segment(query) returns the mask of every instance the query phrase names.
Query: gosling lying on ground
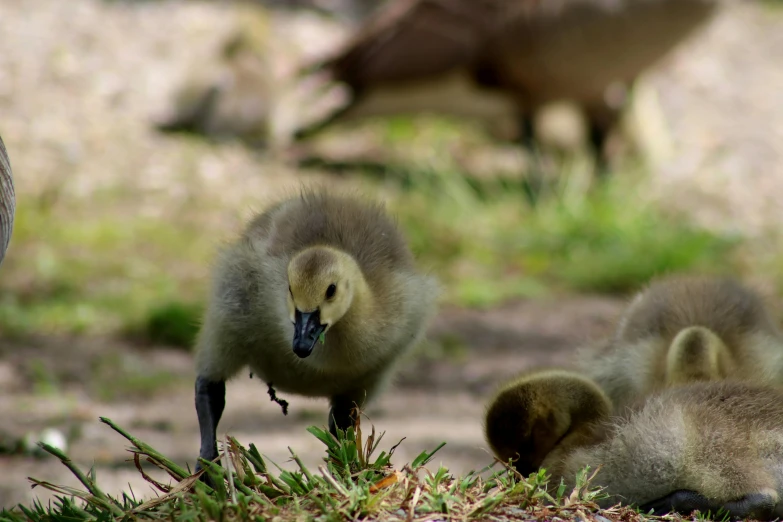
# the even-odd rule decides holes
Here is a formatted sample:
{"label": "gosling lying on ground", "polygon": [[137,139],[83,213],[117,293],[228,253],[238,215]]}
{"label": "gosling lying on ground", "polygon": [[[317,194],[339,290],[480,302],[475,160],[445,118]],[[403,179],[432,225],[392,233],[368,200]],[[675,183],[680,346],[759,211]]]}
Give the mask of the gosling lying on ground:
{"label": "gosling lying on ground", "polygon": [[633,300],[621,320],[613,337],[604,344],[584,350],[580,355],[580,367],[603,388],[617,408],[657,390],[689,382],[716,380],[727,378],[749,380],[761,383],[783,383],[783,337],[759,295],[735,280],[710,277],[679,276],[663,278],[654,282]]}
{"label": "gosling lying on ground", "polygon": [[609,496],[598,504],[604,508],[620,503],[640,507],[644,512],[689,514],[694,510],[715,515],[721,507],[733,517],[769,520],[783,516],[783,505],[780,501],[783,474],[783,390],[737,381],[699,382],[667,389],[638,402],[621,416],[610,416],[611,402],[596,384],[575,373],[563,371],[547,371],[528,374],[504,387],[492,401],[486,414],[485,431],[488,444],[501,460],[518,459],[514,466],[525,475],[542,466],[550,475],[549,488],[556,489],[562,479],[569,488],[574,488],[576,473],[588,465],[594,470],[601,466],[591,485],[603,487]]}
{"label": "gosling lying on ground", "polygon": [[330,399],[329,428],[332,433],[353,425],[353,406],[361,407],[386,385],[400,357],[419,341],[434,310],[438,292],[435,280],[416,271],[413,257],[401,233],[379,205],[351,197],[330,195],[322,192],[311,192],[277,203],[251,221],[239,239],[221,253],[215,270],[211,295],[196,346],[196,407],[201,433],[200,457],[211,460],[217,457],[216,429],[225,405],[225,382],[245,367],[280,391]]}

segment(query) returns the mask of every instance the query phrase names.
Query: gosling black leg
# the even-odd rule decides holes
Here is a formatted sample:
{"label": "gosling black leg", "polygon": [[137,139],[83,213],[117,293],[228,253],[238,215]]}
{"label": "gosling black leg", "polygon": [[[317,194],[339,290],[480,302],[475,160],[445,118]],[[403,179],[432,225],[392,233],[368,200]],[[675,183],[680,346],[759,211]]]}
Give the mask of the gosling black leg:
{"label": "gosling black leg", "polygon": [[344,431],[355,424],[355,418],[353,411],[358,401],[353,397],[345,395],[339,395],[331,398],[331,405],[329,415],[329,430],[332,435],[337,436],[337,428]]}
{"label": "gosling black leg", "polygon": [[717,511],[718,506],[696,491],[686,490],[679,490],[673,492],[666,496],[646,504],[640,507],[641,511],[646,514],[652,510],[653,514],[657,516],[662,516],[666,514],[676,512],[684,515],[688,515],[697,510],[705,514],[709,511],[713,512]]}
{"label": "gosling black leg", "polygon": [[[218,455],[216,437],[216,430],[225,406],[225,381],[211,381],[199,375],[196,380],[195,387],[195,405],[200,429],[201,443],[199,456],[206,460],[213,461]],[[196,471],[201,470],[201,464],[197,462]]]}

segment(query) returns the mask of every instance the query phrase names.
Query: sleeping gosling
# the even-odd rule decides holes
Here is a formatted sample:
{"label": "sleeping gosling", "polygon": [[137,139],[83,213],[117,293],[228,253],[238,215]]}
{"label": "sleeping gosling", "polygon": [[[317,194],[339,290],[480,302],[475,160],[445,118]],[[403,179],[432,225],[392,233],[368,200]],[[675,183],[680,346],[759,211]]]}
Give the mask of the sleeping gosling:
{"label": "sleeping gosling", "polygon": [[659,515],[671,512],[687,515],[696,510],[714,515],[722,508],[732,517],[770,520],[783,516],[783,475],[783,391],[774,387],[757,386],[741,381],[698,382],[664,390],[638,401],[622,415],[610,416],[608,398],[596,384],[574,372],[533,372],[506,386],[491,403],[487,411],[485,431],[489,445],[500,459],[517,458],[516,468],[522,473],[544,467],[550,476],[549,487],[556,490],[562,479],[568,490],[576,485],[576,475],[587,466],[597,471],[591,482],[591,487],[603,487],[608,497],[597,502],[605,509],[620,502]]}
{"label": "sleeping gosling", "polygon": [[329,428],[333,435],[354,425],[354,407],[361,408],[387,385],[401,357],[419,342],[434,311],[439,291],[435,278],[419,273],[405,239],[381,206],[353,197],[311,191],[276,204],[250,221],[238,240],[222,251],[215,267],[211,294],[196,345],[196,367],[195,400],[201,435],[200,458],[213,461],[217,456],[216,429],[225,405],[225,382],[246,367],[276,390],[312,397],[326,397],[330,399]]}
{"label": "sleeping gosling", "polygon": [[735,280],[715,277],[669,276],[655,281],[635,297],[621,319],[613,337],[603,344],[583,350],[579,357],[581,368],[603,388],[617,408],[657,390],[690,382],[726,379],[745,379],[762,383],[783,383],[783,336],[760,296]]}

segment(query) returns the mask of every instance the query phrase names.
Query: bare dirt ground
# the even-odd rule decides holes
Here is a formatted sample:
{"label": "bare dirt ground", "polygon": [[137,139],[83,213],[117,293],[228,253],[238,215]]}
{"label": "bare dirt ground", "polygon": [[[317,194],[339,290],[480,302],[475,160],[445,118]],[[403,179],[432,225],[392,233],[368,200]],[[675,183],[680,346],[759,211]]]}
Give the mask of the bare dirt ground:
{"label": "bare dirt ground", "polygon": [[[241,147],[230,145],[198,154],[178,140],[163,140],[150,127],[148,117],[162,108],[185,72],[214,50],[234,22],[231,9],[220,2],[104,2],[97,0],[31,0],[24,2],[0,2],[0,116],[0,130],[11,155],[23,212],[25,198],[41,197],[54,184],[60,186],[60,197],[90,205],[96,190],[116,188],[139,195],[140,205],[116,211],[157,215],[161,208],[185,205],[195,190],[210,194],[210,204],[225,209],[212,227],[233,228],[252,201],[318,175],[298,173],[271,158],[260,159]],[[671,147],[656,172],[654,183],[658,197],[711,225],[758,232],[780,222],[783,187],[783,76],[781,16],[758,3],[740,2],[648,76],[648,84],[655,87]],[[5,432],[15,435],[54,426],[74,435],[69,452],[81,466],[94,465],[107,492],[116,493],[130,485],[139,496],[153,494],[126,460],[125,441],[96,419],[105,415],[181,463],[192,463],[199,443],[192,394],[191,357],[186,353],[157,348],[143,349],[108,338],[42,337],[19,342],[0,337],[0,411]],[[445,308],[432,328],[433,338],[448,335],[457,349],[446,359],[419,358],[406,365],[396,386],[367,412],[379,430],[386,430],[385,448],[407,436],[395,455],[400,464],[446,440],[440,459],[456,473],[485,465],[491,460],[483,445],[480,421],[484,400],[498,382],[533,364],[568,364],[574,346],[606,333],[623,302],[607,298],[562,296],[548,300],[518,302],[484,312]],[[306,425],[323,423],[326,403],[289,397],[291,414],[284,418],[259,382],[242,377],[229,385],[227,409],[220,427],[245,443],[253,442],[273,460],[284,466],[290,445],[311,465],[321,459],[321,444],[303,430]],[[98,354],[110,351],[122,354],[124,365],[170,370],[173,384],[150,398],[101,401],[84,380]],[[272,30],[278,41],[274,68],[281,77],[289,73],[296,58],[316,54],[341,38],[339,27],[313,16],[288,12],[275,17]],[[49,460],[0,456],[0,507],[48,494],[28,488],[27,475],[61,484],[75,484],[68,470]],[[53,393],[36,392],[31,374],[34,360],[55,368],[64,385]]]}

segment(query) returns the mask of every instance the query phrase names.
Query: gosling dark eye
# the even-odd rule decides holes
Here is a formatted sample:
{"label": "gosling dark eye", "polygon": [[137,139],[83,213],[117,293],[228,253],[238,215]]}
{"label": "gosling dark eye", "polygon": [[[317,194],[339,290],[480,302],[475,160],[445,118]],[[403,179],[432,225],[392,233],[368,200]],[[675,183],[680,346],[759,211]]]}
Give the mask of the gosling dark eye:
{"label": "gosling dark eye", "polygon": [[336,292],[336,285],[334,284],[330,284],[326,292],[326,299],[332,299],[334,296]]}

